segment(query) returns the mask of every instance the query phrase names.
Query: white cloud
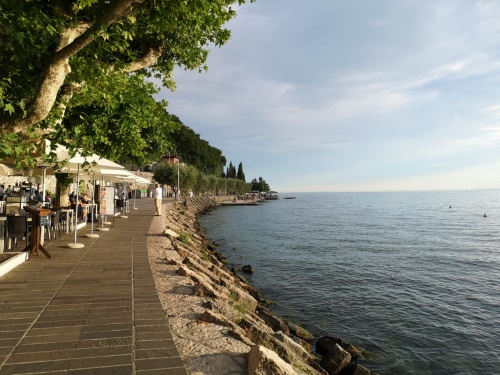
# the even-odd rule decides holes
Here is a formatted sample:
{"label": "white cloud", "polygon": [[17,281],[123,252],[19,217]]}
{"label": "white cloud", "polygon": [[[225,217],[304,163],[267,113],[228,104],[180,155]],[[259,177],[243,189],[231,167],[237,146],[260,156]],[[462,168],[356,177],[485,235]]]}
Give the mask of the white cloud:
{"label": "white cloud", "polygon": [[[239,10],[239,16],[229,24],[234,33],[227,46],[212,51],[208,63],[210,70],[206,73],[176,71],[178,90],[173,94],[162,93],[170,103],[169,110],[213,145],[220,148],[229,160],[242,161],[248,177],[262,176],[269,181],[288,181],[286,186],[297,186],[288,176],[314,181],[321,187],[390,189],[390,184],[397,186],[444,186],[444,181],[435,175],[470,178],[475,167],[480,171],[492,165],[499,155],[495,150],[500,144],[500,130],[494,119],[500,114],[500,50],[499,3],[495,1],[451,0],[422,1],[406,0],[339,2],[317,0],[314,5],[296,0],[273,0],[247,4]],[[329,168],[313,174],[309,168],[320,164]],[[480,178],[487,186],[492,181]],[[361,186],[360,176],[367,176]],[[297,163],[297,152],[302,161]]]}

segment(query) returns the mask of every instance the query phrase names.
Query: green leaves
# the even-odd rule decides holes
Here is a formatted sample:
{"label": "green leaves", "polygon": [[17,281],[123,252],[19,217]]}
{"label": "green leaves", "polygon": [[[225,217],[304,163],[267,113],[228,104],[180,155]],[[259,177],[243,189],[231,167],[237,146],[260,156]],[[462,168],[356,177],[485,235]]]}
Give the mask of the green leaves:
{"label": "green leaves", "polygon": [[8,112],[10,115],[14,113],[15,112],[14,105],[13,107],[12,103],[7,103],[4,107],[4,111]]}
{"label": "green leaves", "polygon": [[[65,145],[71,149],[81,148],[85,152],[97,152],[106,157],[134,162],[141,164],[159,158],[175,142],[186,158],[190,158],[189,147],[196,146],[192,162],[202,173],[219,175],[226,162],[221,151],[200,140],[198,135],[178,122],[165,112],[166,102],[157,103],[152,97],[158,89],[146,81],[147,77],[154,76],[168,88],[174,91],[176,85],[171,73],[176,65],[191,69],[205,70],[209,45],[222,45],[230,38],[230,32],[223,26],[237,14],[230,5],[243,4],[245,0],[151,0],[136,4],[123,11],[117,6],[121,1],[99,0],[22,0],[18,1],[1,1],[0,6],[0,122],[1,127],[0,156],[13,155],[30,163],[28,154],[35,149],[34,141],[43,137]],[[24,121],[21,136],[10,136],[20,121]],[[146,59],[161,50],[161,55],[156,59]],[[51,89],[53,94],[50,101],[45,99]],[[180,135],[174,140],[174,130],[179,130]],[[64,65],[69,55],[69,66]],[[55,72],[50,78],[47,72]],[[134,70],[133,74],[123,73]]]}

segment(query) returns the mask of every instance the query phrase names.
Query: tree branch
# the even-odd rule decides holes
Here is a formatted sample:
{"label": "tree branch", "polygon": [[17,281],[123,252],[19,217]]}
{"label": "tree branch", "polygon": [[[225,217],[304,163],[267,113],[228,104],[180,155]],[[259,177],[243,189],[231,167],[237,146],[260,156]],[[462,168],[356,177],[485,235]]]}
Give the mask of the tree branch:
{"label": "tree branch", "polygon": [[84,48],[95,39],[96,36],[101,34],[103,29],[120,19],[130,14],[133,10],[133,6],[142,4],[150,0],[115,0],[105,13],[102,14],[86,32],[81,35],[72,43],[59,50],[55,58],[59,58],[63,59],[68,58],[74,55]]}
{"label": "tree branch", "polygon": [[139,59],[127,65],[123,70],[126,73],[130,73],[150,66],[156,63],[160,56],[163,54],[164,50],[162,47],[153,47],[148,50],[146,54]]}
{"label": "tree branch", "polygon": [[18,115],[12,118],[0,125],[1,132],[25,132],[28,127],[45,119],[50,112],[56,100],[59,91],[71,69],[69,62],[69,58],[73,56],[83,49],[95,39],[102,31],[106,27],[112,24],[121,18],[127,15],[133,10],[133,6],[142,4],[150,0],[113,0],[109,7],[92,25],[88,24],[82,24],[75,28],[67,29],[63,33],[57,51],[43,74],[41,83],[35,97],[27,107],[27,116]]}

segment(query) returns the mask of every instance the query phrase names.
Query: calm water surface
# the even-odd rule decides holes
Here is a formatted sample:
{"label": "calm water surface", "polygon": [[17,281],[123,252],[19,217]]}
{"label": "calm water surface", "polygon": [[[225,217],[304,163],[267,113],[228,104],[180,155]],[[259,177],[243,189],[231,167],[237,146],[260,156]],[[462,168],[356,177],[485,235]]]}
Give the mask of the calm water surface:
{"label": "calm water surface", "polygon": [[229,266],[251,264],[256,272],[246,279],[275,303],[273,311],[304,326],[315,333],[339,336],[366,350],[364,365],[383,374],[478,374],[500,374],[500,190],[482,190],[463,192],[352,193],[320,193],[294,194],[298,199],[266,202],[259,206],[221,207],[200,219],[208,237],[221,244],[220,249],[228,258]]}

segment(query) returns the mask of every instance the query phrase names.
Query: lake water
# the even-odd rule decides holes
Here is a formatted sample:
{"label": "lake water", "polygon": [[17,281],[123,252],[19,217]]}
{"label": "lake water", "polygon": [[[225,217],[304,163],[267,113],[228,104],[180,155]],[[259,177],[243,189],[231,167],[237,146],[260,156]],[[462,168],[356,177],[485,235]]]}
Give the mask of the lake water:
{"label": "lake water", "polygon": [[297,199],[269,201],[257,206],[221,207],[200,218],[201,225],[212,240],[221,244],[219,248],[228,258],[228,266],[252,265],[255,273],[245,278],[275,304],[271,308],[282,316],[300,324],[316,334],[341,337],[366,351],[362,364],[383,374],[455,375],[462,374],[500,374],[500,190],[478,190],[459,192],[337,193],[310,193],[294,194]]}

